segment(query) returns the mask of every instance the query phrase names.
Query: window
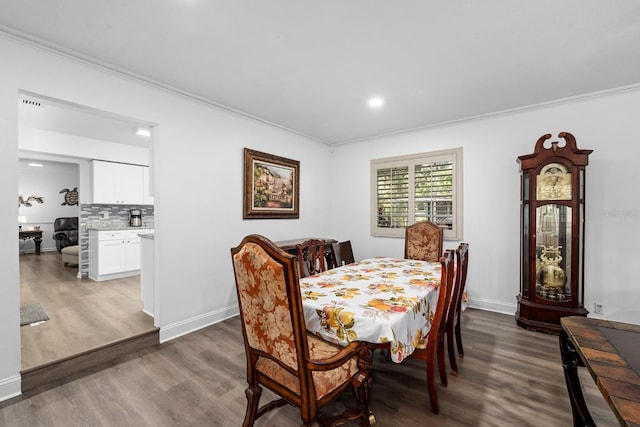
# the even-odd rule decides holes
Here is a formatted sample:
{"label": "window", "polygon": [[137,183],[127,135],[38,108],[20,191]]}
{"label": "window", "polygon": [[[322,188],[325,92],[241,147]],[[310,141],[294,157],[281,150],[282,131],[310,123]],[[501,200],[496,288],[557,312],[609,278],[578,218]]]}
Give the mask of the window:
{"label": "window", "polygon": [[462,240],[462,148],[448,150],[382,159],[371,160],[372,192],[371,232],[375,236],[404,237],[406,226],[421,221],[429,221],[444,227],[444,240]]}

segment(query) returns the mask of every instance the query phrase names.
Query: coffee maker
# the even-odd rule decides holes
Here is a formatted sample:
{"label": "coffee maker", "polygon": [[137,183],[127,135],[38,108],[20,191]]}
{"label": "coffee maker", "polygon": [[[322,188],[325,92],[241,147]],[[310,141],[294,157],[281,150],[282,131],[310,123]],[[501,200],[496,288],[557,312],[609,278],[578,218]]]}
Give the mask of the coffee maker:
{"label": "coffee maker", "polygon": [[131,209],[130,212],[130,216],[129,225],[132,227],[141,227],[142,225],[142,213],[140,209]]}

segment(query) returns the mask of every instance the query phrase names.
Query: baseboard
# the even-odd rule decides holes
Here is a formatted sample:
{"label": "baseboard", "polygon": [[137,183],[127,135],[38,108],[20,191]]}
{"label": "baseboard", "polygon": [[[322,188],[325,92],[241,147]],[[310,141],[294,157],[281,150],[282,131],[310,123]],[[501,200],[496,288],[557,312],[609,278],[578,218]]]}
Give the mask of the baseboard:
{"label": "baseboard", "polygon": [[0,379],[0,402],[7,400],[20,395],[21,393],[21,375],[10,377],[4,379]]}
{"label": "baseboard", "polygon": [[500,301],[469,297],[469,307],[483,310],[490,311],[511,315],[515,315],[517,307],[515,303],[511,304]]}
{"label": "baseboard", "polygon": [[160,344],[198,330],[235,316],[239,314],[238,307],[239,306],[235,305],[234,306],[226,307],[219,310],[198,316],[179,322],[166,326],[161,326],[160,331]]}
{"label": "baseboard", "polygon": [[140,270],[134,270],[130,271],[99,275],[95,275],[88,272],[88,277],[93,280],[98,282],[135,276],[140,276]]}

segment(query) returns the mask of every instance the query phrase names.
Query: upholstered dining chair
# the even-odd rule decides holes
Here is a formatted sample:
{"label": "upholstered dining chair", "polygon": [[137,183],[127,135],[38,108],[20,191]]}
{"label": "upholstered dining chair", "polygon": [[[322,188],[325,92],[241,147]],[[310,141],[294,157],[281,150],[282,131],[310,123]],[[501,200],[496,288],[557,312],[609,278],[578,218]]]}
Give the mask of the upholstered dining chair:
{"label": "upholstered dining chair", "polygon": [[336,262],[336,266],[347,265],[355,262],[352,247],[350,240],[332,244],[334,255]]}
{"label": "upholstered dining chair", "polygon": [[443,229],[434,223],[426,221],[422,221],[406,227],[405,232],[405,259],[413,259],[434,262],[438,262],[443,252]]}
{"label": "upholstered dining chair", "polygon": [[328,260],[325,251],[326,242],[324,240],[312,239],[308,239],[296,245],[300,277],[307,277],[325,271],[329,268],[334,268],[336,263],[333,259],[334,255],[332,250],[329,255],[332,259]]}
{"label": "upholstered dining chair", "polygon": [[465,289],[468,266],[468,257],[469,243],[460,243],[455,252],[455,274],[454,285],[451,300],[451,304],[447,314],[446,326],[445,327],[446,331],[447,347],[451,369],[454,376],[458,375],[458,370],[454,346],[454,339],[456,342],[459,357],[463,359],[464,353],[461,334],[460,321],[462,299]]}
{"label": "upholstered dining chair", "polygon": [[435,367],[437,358],[438,369],[442,385],[446,386],[447,384],[444,350],[445,321],[446,321],[448,305],[451,297],[451,289],[453,284],[454,272],[454,252],[448,249],[440,259],[441,267],[441,277],[437,302],[435,307],[430,310],[433,313],[430,328],[428,334],[420,340],[410,357],[425,361],[426,363],[426,375],[430,405],[434,413],[439,413],[439,406],[435,384]]}
{"label": "upholstered dining chair", "polygon": [[[349,420],[359,420],[359,426],[370,426],[368,402],[371,379],[369,375],[371,367],[370,351],[363,342],[353,342],[344,348],[325,341],[306,332],[296,261],[296,257],[285,252],[265,237],[258,235],[249,235],[243,239],[239,246],[231,250],[247,363],[247,386],[246,390],[247,406],[243,427],[253,426],[255,420],[270,411],[288,403],[300,409],[303,426],[311,426],[316,420],[322,425],[337,425]],[[331,418],[320,416],[318,410],[330,402],[348,388],[352,389],[356,402],[355,408]],[[279,396],[276,400],[258,407],[263,386]]]}

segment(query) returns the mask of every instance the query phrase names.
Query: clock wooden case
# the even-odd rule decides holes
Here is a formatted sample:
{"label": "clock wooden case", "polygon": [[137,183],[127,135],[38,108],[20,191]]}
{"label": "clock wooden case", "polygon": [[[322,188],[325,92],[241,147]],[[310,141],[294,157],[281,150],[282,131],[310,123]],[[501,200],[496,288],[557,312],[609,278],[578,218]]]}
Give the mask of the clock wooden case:
{"label": "clock wooden case", "polygon": [[533,154],[518,156],[521,174],[521,274],[520,293],[517,297],[518,304],[516,319],[518,325],[528,329],[558,334],[561,330],[560,318],[566,316],[586,316],[589,312],[583,307],[584,285],[584,257],[585,191],[585,169],[588,164],[588,157],[593,150],[578,149],[573,135],[564,131],[557,136],[565,142],[549,141],[551,134],[544,135],[537,140]]}

